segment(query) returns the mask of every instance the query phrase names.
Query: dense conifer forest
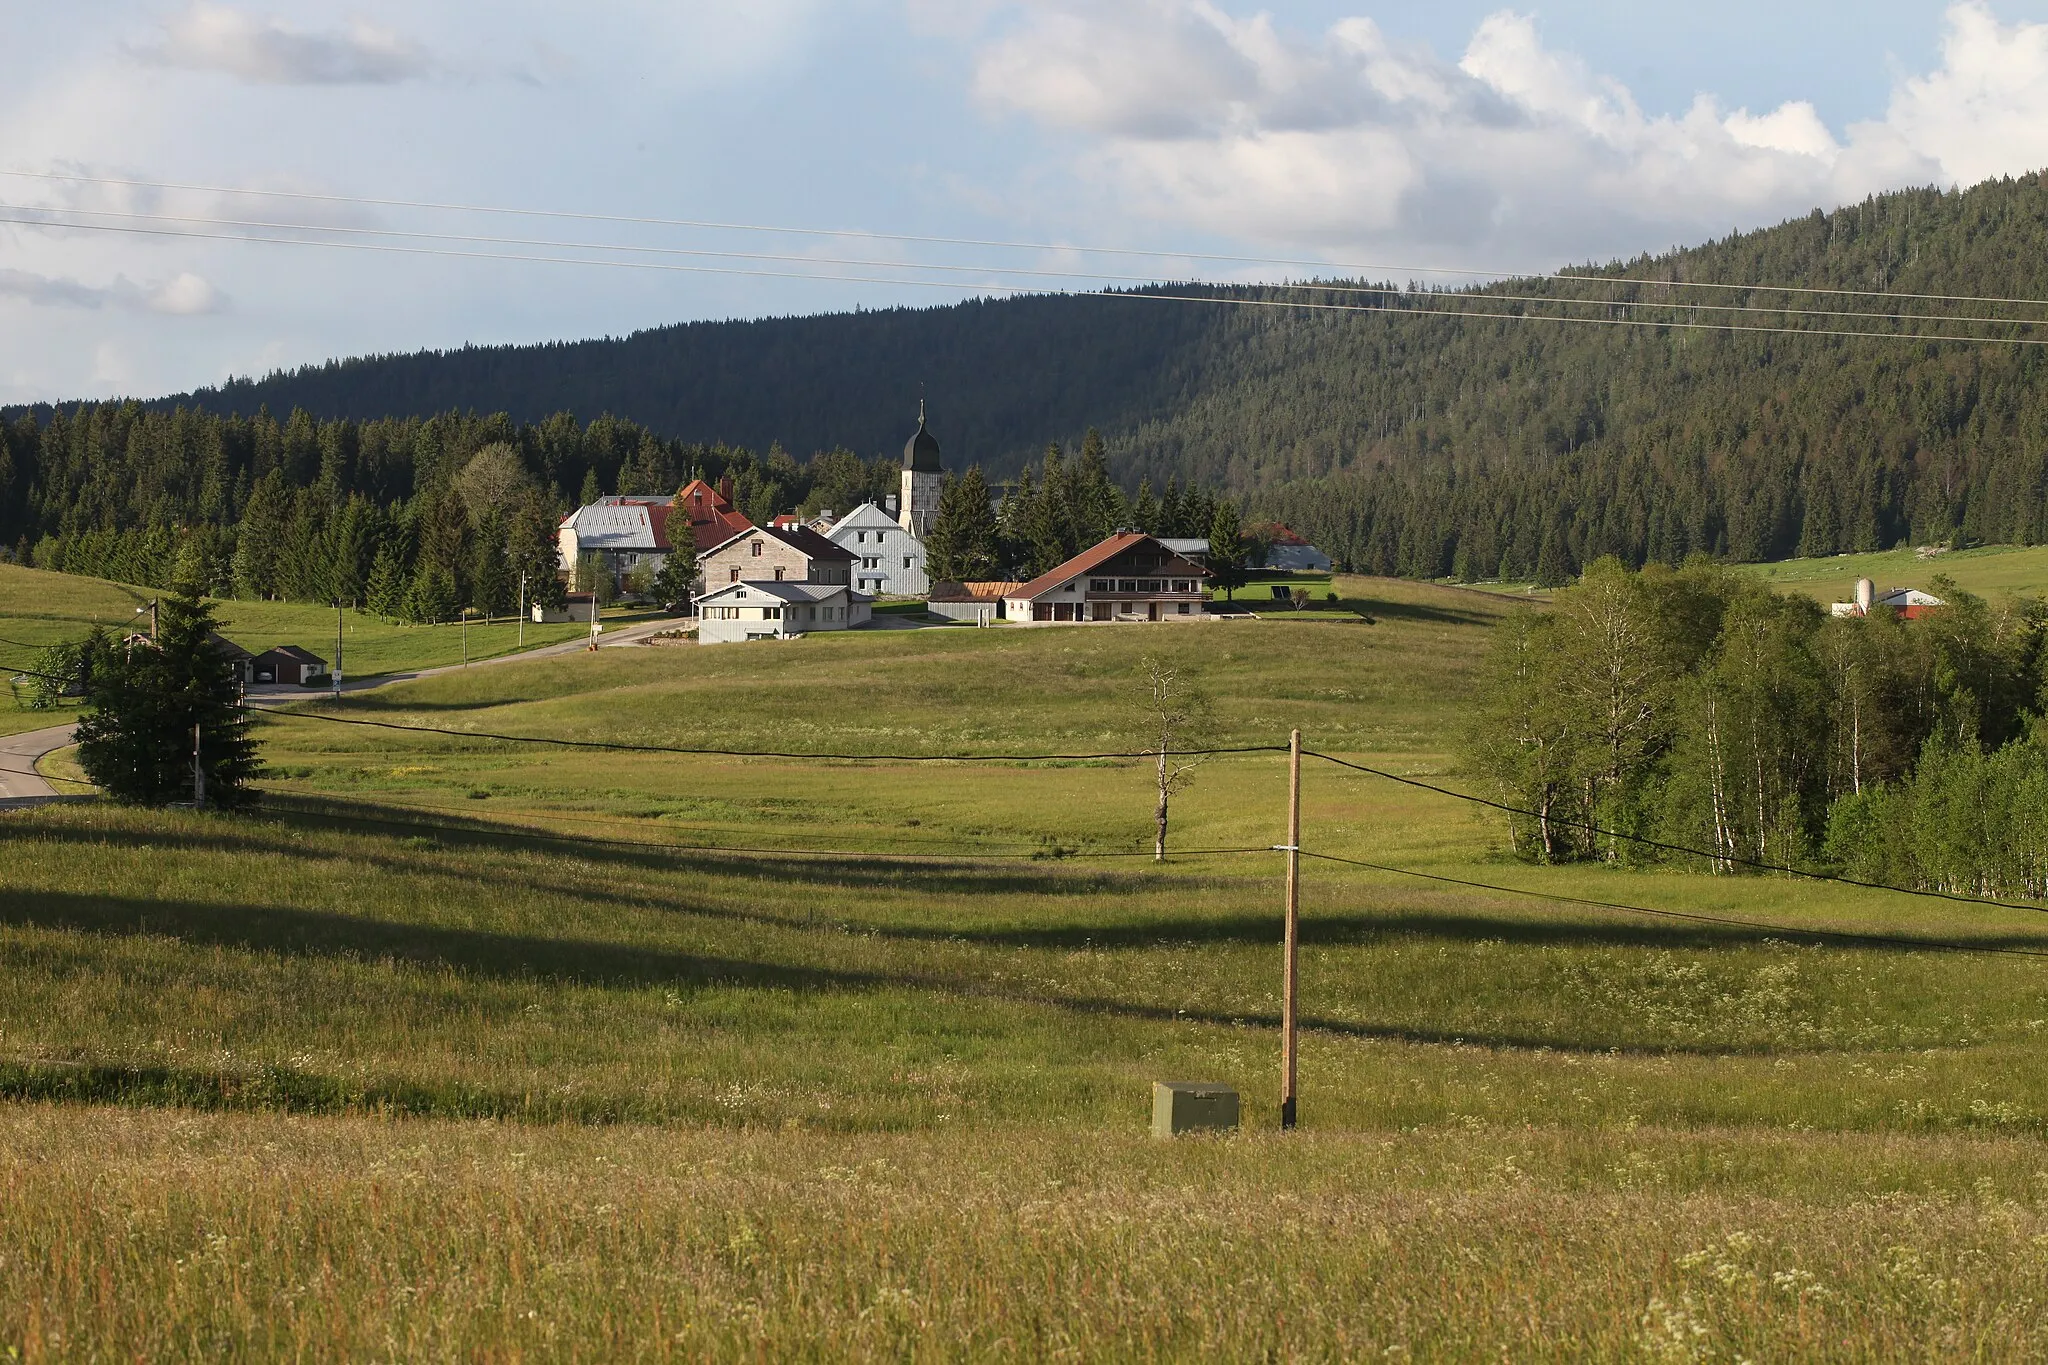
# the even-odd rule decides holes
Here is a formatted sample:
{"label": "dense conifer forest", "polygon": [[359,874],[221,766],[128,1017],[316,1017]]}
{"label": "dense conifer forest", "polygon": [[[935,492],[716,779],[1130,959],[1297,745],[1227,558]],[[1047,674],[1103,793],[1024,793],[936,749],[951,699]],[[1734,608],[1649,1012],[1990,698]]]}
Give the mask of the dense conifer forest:
{"label": "dense conifer forest", "polygon": [[[2048,537],[2048,408],[2040,347],[1414,316],[1463,303],[1424,291],[1281,293],[1269,288],[1229,291],[1237,301],[1288,299],[1394,307],[1391,313],[1323,312],[1162,300],[1144,293],[1224,295],[1218,290],[1158,289],[1131,296],[1036,297],[819,317],[683,325],[612,340],[349,360],[127,408],[12,413],[0,462],[0,533],[7,543],[184,521],[231,525],[271,467],[294,490],[319,484],[379,505],[427,495],[482,443],[513,443],[537,486],[574,498],[589,474],[621,490],[734,458],[760,509],[807,490],[806,464],[777,451],[858,453],[875,478],[905,435],[918,385],[930,396],[952,468],[977,463],[1000,486],[1056,441],[1099,428],[1111,477],[1129,494],[1142,479],[1219,490],[1296,527],[1354,568],[1416,576],[1531,577],[1561,583],[1598,557],[1676,564],[1695,551],[1747,561],[1953,539],[2030,543]],[[1813,316],[1812,310],[2007,319],[1940,324],[1946,333],[2048,339],[2048,330],[2011,322],[2048,313],[2002,301],[2048,298],[2048,182],[2031,175],[1959,191],[1913,190],[1591,273],[1618,278],[1969,295],[1979,302],[1877,300],[1743,288],[1709,293],[1645,285],[1523,280],[1491,287],[1483,307],[1557,312],[1507,296],[1609,299],[1576,317],[1890,332],[1930,324]]]}

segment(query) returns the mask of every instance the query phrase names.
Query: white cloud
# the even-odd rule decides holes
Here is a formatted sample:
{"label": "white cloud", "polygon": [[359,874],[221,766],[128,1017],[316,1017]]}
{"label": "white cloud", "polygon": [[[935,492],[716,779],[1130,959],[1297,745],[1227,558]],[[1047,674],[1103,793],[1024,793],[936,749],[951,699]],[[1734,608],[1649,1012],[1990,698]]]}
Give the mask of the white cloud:
{"label": "white cloud", "polygon": [[297,85],[390,84],[427,76],[434,66],[425,49],[389,30],[358,20],[344,30],[310,31],[220,5],[196,1],[187,11],[166,23],[156,41],[130,49],[134,55],[152,64],[224,72],[254,84]]}
{"label": "white cloud", "polygon": [[0,297],[39,306],[96,309],[110,306],[173,316],[197,316],[224,311],[227,300],[211,282],[193,272],[182,272],[162,283],[143,286],[119,275],[108,285],[90,285],[75,279],[15,269],[0,269]]}
{"label": "white cloud", "polygon": [[1317,36],[1284,33],[1264,14],[1238,19],[1207,0],[1145,0],[1133,5],[1041,0],[979,54],[973,83],[981,101],[1075,136],[1074,168],[1105,198],[1132,213],[1270,244],[1334,251],[1395,248],[1436,264],[1529,267],[1692,240],[1913,183],[1967,182],[2048,165],[2048,25],[2002,26],[1982,0],[1952,5],[1939,70],[1898,84],[1888,116],[1833,134],[1807,100],[1758,114],[1725,110],[1709,95],[1676,116],[1647,115],[1626,85],[1544,45],[1531,18],[1502,10],[1481,22],[1457,64],[1393,42],[1368,18],[1347,18]]}

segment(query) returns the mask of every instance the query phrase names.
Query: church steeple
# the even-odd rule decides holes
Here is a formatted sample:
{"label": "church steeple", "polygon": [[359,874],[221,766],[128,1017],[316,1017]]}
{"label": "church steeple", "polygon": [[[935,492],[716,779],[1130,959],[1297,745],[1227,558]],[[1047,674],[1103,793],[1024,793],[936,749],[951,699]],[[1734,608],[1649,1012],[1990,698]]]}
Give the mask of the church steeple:
{"label": "church steeple", "polygon": [[927,428],[924,400],[920,398],[918,428],[904,447],[901,478],[902,490],[899,520],[906,530],[921,540],[926,536],[936,516],[944,482],[944,468],[939,444]]}
{"label": "church steeple", "polygon": [[943,467],[940,445],[927,429],[924,400],[920,398],[917,432],[906,442],[903,460],[903,469],[926,473],[943,473]]}

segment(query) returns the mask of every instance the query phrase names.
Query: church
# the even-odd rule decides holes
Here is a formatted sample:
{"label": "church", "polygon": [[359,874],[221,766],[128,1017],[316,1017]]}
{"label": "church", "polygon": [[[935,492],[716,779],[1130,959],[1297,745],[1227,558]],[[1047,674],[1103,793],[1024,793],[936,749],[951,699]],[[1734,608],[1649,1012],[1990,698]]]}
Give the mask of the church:
{"label": "church", "polygon": [[889,511],[867,502],[834,521],[824,532],[827,538],[855,556],[853,585],[858,592],[874,596],[923,596],[931,589],[926,567],[925,537],[936,520],[944,482],[944,471],[939,443],[929,430],[921,401],[917,428],[903,450],[900,498]]}

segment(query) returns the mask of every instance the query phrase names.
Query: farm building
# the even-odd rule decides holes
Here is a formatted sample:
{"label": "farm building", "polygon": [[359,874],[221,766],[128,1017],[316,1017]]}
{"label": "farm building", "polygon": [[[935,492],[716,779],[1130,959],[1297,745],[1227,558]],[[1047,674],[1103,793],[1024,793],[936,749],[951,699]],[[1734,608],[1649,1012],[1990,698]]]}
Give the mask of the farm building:
{"label": "farm building", "polygon": [[590,592],[567,593],[563,608],[547,607],[537,601],[530,608],[532,622],[550,624],[574,622],[589,623],[597,610],[596,595]]}
{"label": "farm building", "polygon": [[249,681],[258,684],[305,684],[311,679],[326,674],[328,665],[324,659],[297,645],[280,645],[256,655],[247,663]]}
{"label": "farm building", "polygon": [[986,625],[1005,618],[1005,600],[1025,585],[1012,581],[940,582],[931,585],[927,606],[931,614],[954,620]]}
{"label": "farm building", "polygon": [[786,639],[816,631],[844,630],[867,623],[871,618],[871,599],[845,585],[783,580],[747,581],[743,579],[705,593],[699,600],[698,643],[713,644],[765,639]]}
{"label": "farm building", "polygon": [[1331,571],[1333,563],[1330,557],[1285,525],[1276,522],[1267,527],[1264,534],[1269,546],[1262,567],[1278,571],[1323,573]]}
{"label": "farm building", "polygon": [[1203,617],[1207,612],[1206,569],[1165,547],[1157,538],[1140,532],[1124,532],[1112,536],[1010,593],[1005,600],[1006,617],[1013,622],[1129,621]]}
{"label": "farm building", "polygon": [[853,585],[858,591],[872,595],[916,596],[926,593],[931,585],[925,571],[925,548],[921,540],[900,524],[896,517],[872,503],[864,503],[833,523],[825,534],[828,539],[854,555]]}
{"label": "farm building", "polygon": [[1916,619],[1929,609],[1945,605],[1942,599],[1916,589],[1894,588],[1878,593],[1871,579],[1857,580],[1851,601],[1831,604],[1831,614],[1836,617],[1862,617],[1879,608],[1891,609],[1905,619]]}

